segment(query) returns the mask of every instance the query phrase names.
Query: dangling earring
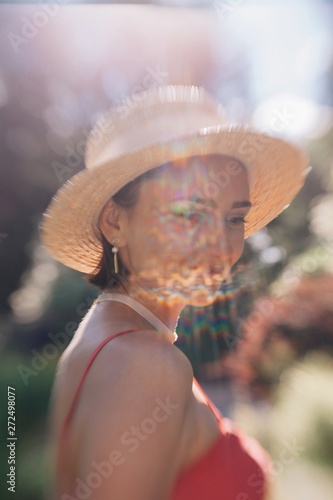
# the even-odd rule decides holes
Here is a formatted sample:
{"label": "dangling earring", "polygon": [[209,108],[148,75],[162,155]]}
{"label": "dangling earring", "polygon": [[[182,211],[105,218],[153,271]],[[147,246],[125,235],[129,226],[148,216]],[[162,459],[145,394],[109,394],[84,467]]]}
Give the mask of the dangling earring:
{"label": "dangling earring", "polygon": [[114,265],[115,273],[118,273],[119,270],[118,265],[118,258],[117,254],[119,249],[117,246],[119,244],[119,240],[118,238],[114,238],[112,241],[113,249],[112,247],[112,252],[114,255]]}

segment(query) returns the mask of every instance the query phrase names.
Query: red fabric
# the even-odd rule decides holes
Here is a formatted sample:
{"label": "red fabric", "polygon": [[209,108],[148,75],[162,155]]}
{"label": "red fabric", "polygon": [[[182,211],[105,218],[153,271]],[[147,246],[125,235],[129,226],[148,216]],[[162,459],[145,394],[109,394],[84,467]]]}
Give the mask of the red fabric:
{"label": "red fabric", "polygon": [[267,497],[268,487],[268,480],[267,471],[270,466],[270,458],[256,440],[246,435],[230,420],[224,417],[204,392],[194,377],[194,382],[207,404],[215,415],[219,423],[220,435],[210,448],[197,460],[181,472],[174,487],[170,500],[263,500]]}
{"label": "red fabric", "polygon": [[[169,500],[262,500],[266,499],[267,481],[266,472],[270,464],[270,460],[267,454],[255,439],[248,437],[228,419],[222,416],[220,412],[204,392],[195,378],[193,376],[193,381],[217,419],[220,427],[220,435],[210,448],[197,460],[185,468],[178,477]],[[82,374],[71,405],[62,426],[59,447],[59,460],[61,460],[60,453],[64,451],[65,438],[83,382],[88,371],[97,354],[107,342],[119,335],[137,330],[132,330],[121,331],[105,339],[95,350],[91,356]]]}
{"label": "red fabric", "polygon": [[220,422],[221,434],[208,451],[195,462],[182,471],[175,484],[170,500],[262,500],[266,498],[267,484],[266,470],[268,469],[270,461],[266,453],[256,441],[235,428],[230,420],[221,417]]}

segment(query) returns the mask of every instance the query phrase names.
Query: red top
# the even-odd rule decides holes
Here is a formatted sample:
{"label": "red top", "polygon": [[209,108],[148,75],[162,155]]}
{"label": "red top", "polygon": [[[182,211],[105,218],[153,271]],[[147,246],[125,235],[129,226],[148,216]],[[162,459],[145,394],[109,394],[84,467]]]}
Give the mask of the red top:
{"label": "red top", "polygon": [[[267,479],[267,471],[270,466],[270,458],[256,440],[246,435],[228,419],[224,417],[204,392],[194,376],[193,381],[217,419],[220,427],[220,435],[210,448],[197,460],[185,468],[178,477],[169,500],[262,500],[266,499]],[[70,423],[80,391],[86,375],[97,354],[108,341],[115,337],[129,332],[137,331],[132,329],[116,333],[105,339],[95,350],[91,356],[84,370],[80,380],[71,405],[62,426],[58,451],[58,460],[61,460],[60,454],[63,450],[64,439]]]}

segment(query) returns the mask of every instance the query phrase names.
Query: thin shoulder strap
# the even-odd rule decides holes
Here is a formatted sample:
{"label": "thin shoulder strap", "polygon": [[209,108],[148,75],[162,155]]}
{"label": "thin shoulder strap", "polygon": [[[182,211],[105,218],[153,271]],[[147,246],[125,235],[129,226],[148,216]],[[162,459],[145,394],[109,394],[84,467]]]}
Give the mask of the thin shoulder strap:
{"label": "thin shoulder strap", "polygon": [[122,331],[112,335],[108,337],[102,342],[96,348],[89,359],[82,374],[78,385],[71,404],[68,411],[66,416],[63,422],[61,435],[60,439],[62,440],[66,432],[75,409],[76,404],[82,386],[87,373],[88,373],[89,369],[97,355],[107,342],[120,335],[134,331],[138,331],[138,329],[129,329],[131,330]]}
{"label": "thin shoulder strap", "polygon": [[210,399],[207,395],[203,390],[198,382],[194,376],[193,375],[193,380],[196,386],[200,393],[203,397],[207,405],[211,410],[215,416],[219,423],[222,423],[222,414],[220,411]]}
{"label": "thin shoulder strap", "polygon": [[58,446],[57,452],[56,463],[56,469],[55,476],[57,477],[57,481],[58,487],[60,484],[60,477],[59,473],[60,469],[60,465],[63,461],[63,456],[65,449],[65,441],[66,433],[69,427],[70,421],[73,415],[75,408],[83,382],[90,367],[99,352],[107,342],[116,337],[120,335],[128,333],[134,331],[139,331],[139,329],[129,329],[131,330],[122,331],[107,337],[104,341],[99,344],[92,354],[88,361],[82,374],[71,404],[68,411],[66,416],[62,424]]}

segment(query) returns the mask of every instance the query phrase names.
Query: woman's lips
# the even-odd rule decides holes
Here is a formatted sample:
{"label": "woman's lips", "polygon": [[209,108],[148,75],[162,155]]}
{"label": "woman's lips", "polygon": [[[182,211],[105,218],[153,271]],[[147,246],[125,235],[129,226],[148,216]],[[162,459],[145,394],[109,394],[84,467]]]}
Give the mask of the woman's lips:
{"label": "woman's lips", "polygon": [[204,266],[190,266],[187,272],[185,271],[184,275],[193,275],[196,273],[197,275],[201,275],[216,276],[222,278],[220,279],[224,279],[225,272],[225,268],[211,266],[211,267],[205,269]]}

